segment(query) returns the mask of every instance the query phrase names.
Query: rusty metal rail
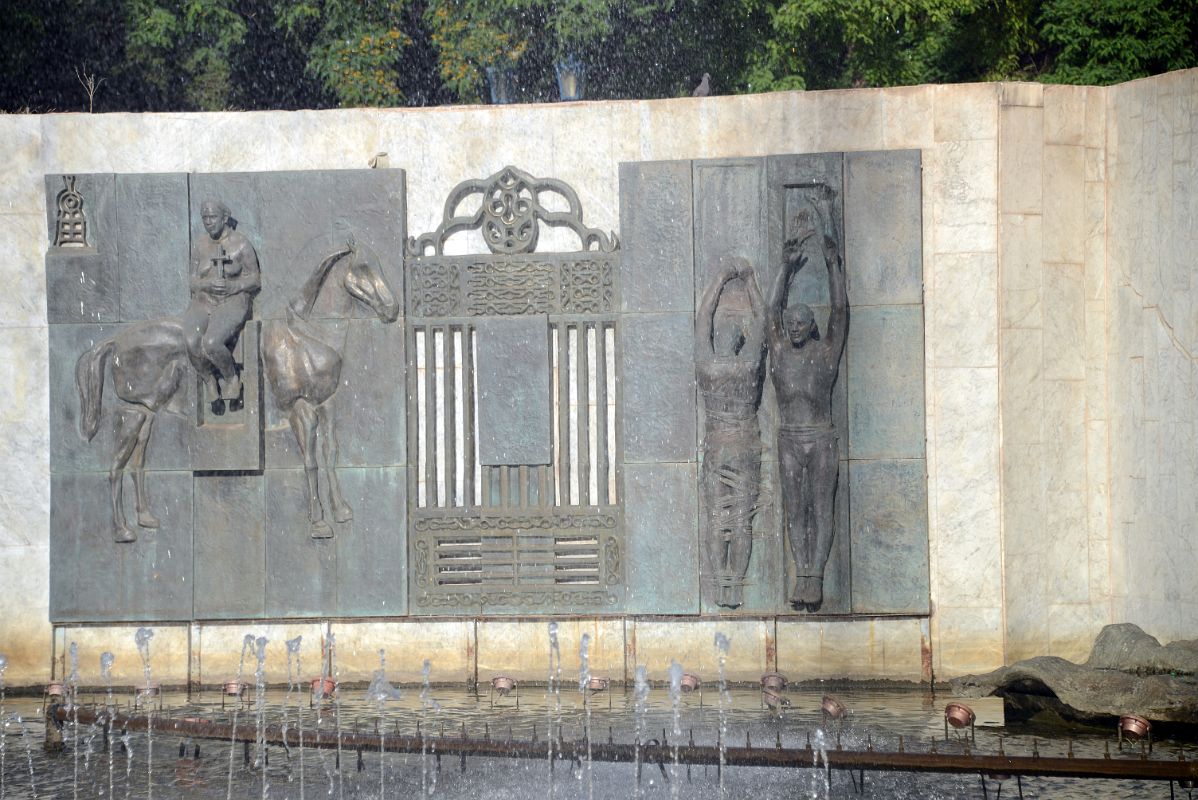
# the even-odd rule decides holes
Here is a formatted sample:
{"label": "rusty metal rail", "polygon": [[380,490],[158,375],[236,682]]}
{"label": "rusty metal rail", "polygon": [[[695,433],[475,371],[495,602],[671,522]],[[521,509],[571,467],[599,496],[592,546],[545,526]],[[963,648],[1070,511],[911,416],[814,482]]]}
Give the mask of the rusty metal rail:
{"label": "rusty metal rail", "polygon": [[[825,753],[811,749],[774,746],[728,746],[722,763],[732,766],[902,772],[928,772],[963,775],[1090,778],[1198,782],[1198,760],[1153,758],[1095,758],[1030,756],[991,754],[829,749]],[[494,739],[443,735],[411,735],[343,730],[339,738],[333,730],[304,730],[304,746],[317,748],[417,754],[430,751],[441,757],[548,759],[577,760],[588,750],[586,740],[555,740],[552,744],[546,739]],[[156,733],[233,742],[255,743],[259,734],[253,722],[237,726],[198,717],[136,716],[90,708],[57,706],[48,711],[51,717],[62,723],[77,718],[79,723],[111,725],[114,730],[144,731],[151,726]],[[677,746],[655,740],[640,745],[590,740],[590,758],[597,762],[657,764],[720,765],[721,758],[718,746],[685,744]],[[291,748],[300,745],[299,729],[268,724],[262,733],[264,744]]]}

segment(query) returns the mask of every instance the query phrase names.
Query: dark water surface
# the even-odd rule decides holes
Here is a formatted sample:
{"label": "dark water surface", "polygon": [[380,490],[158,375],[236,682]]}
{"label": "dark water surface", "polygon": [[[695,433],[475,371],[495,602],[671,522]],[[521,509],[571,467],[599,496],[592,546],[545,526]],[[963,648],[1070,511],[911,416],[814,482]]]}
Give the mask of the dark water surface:
{"label": "dark water surface", "polygon": [[[4,777],[0,798],[21,798],[411,798],[425,793],[442,798],[634,798],[698,798],[720,798],[716,768],[665,765],[668,780],[657,765],[646,765],[638,788],[633,765],[596,763],[589,769],[559,761],[551,775],[547,760],[468,758],[463,773],[457,756],[443,758],[439,772],[435,756],[342,752],[338,770],[336,751],[268,747],[269,765],[264,771],[252,746],[247,766],[243,746],[212,740],[183,741],[176,735],[155,733],[151,750],[145,733],[129,734],[127,751],[118,740],[106,751],[98,726],[64,726],[65,752],[45,754],[39,699],[8,697],[5,704]],[[857,794],[847,772],[833,771],[827,787],[824,770],[741,767],[725,770],[723,791],[728,798],[983,798],[983,784],[977,776],[866,772],[864,794]],[[840,731],[841,748],[897,750],[900,736],[907,751],[927,751],[934,740],[940,752],[962,752],[963,743],[955,731],[944,741],[943,708],[952,696],[915,691],[848,688],[832,691],[851,711]],[[521,688],[519,710],[510,696],[492,707],[487,696],[456,687],[435,687],[431,692],[439,708],[425,712],[424,733],[460,736],[463,722],[469,736],[529,739],[535,731],[543,743],[555,705],[544,686]],[[787,692],[792,705],[780,715],[762,707],[757,690],[733,689],[727,710],[728,742],[741,747],[747,735],[756,746],[804,747],[810,736],[814,747],[836,747],[836,729],[823,733],[819,711],[823,689]],[[1072,731],[1022,724],[1005,727],[1000,699],[966,699],[978,715],[974,753],[995,754],[1001,741],[1006,754],[1055,756],[1102,757],[1108,745],[1113,758],[1140,758],[1139,746],[1120,754],[1113,731]],[[1024,798],[1170,798],[1168,783],[1102,780],[1024,778]],[[595,741],[633,742],[636,728],[632,691],[615,690],[592,695],[591,731]],[[705,687],[705,693],[682,697],[680,742],[715,744],[719,727],[718,690]],[[278,724],[286,708],[290,726],[301,724],[309,742],[318,718],[305,693],[270,690],[267,697],[267,722]],[[231,721],[232,705],[222,710],[218,692],[192,696],[167,694],[160,717],[200,716],[213,721]],[[377,704],[366,699],[364,688],[342,688],[339,710],[344,730],[373,731],[379,716]],[[404,689],[400,698],[386,702],[381,726],[412,736],[423,713],[419,688]],[[647,738],[674,737],[670,698],[664,687],[653,688],[644,722]],[[566,740],[582,739],[586,716],[576,683],[568,680],[560,693]],[[1198,759],[1198,742],[1165,739],[1156,743],[1153,757]],[[327,706],[320,713],[321,738],[335,737],[335,709]],[[237,727],[253,731],[256,717],[248,705],[238,712]],[[1014,778],[1001,784],[1002,798],[1020,796]],[[103,696],[81,692],[80,705],[103,701]],[[990,779],[986,796],[994,798],[1000,786]],[[116,697],[126,707],[132,698],[127,690]]]}

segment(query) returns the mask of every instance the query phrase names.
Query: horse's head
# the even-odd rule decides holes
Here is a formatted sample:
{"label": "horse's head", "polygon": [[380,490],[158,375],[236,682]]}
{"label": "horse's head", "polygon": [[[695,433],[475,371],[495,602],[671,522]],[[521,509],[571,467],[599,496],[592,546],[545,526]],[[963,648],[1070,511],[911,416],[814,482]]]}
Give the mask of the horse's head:
{"label": "horse's head", "polygon": [[351,253],[352,260],[344,278],[344,287],[351,296],[369,306],[384,323],[394,322],[399,315],[400,305],[389,285],[380,267],[370,261],[366,255],[358,251]]}

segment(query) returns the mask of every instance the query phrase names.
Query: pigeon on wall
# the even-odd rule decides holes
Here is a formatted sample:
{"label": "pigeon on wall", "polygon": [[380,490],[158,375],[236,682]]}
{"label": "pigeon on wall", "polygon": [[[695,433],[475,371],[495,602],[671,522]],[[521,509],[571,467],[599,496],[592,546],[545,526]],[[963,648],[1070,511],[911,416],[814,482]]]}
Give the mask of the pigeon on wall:
{"label": "pigeon on wall", "polygon": [[706,97],[711,94],[710,79],[710,74],[705,72],[700,83],[693,91],[692,96],[697,97]]}

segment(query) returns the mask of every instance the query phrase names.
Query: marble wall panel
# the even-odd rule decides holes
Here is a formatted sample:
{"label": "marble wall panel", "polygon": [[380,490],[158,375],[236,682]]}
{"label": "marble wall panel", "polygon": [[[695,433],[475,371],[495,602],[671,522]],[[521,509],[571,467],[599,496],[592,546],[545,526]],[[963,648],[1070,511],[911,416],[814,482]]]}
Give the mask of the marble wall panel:
{"label": "marble wall panel", "polygon": [[323,612],[335,616],[398,616],[407,613],[407,577],[406,470],[402,468],[342,468],[338,470],[346,500],[353,509],[354,519],[342,528],[336,540],[336,567],[337,603]]}
{"label": "marble wall panel", "polygon": [[921,158],[919,150],[864,153],[846,153],[844,191],[845,261],[850,299],[855,307],[888,304],[921,304],[923,298],[922,245]]}
{"label": "marble wall panel", "polygon": [[847,456],[852,459],[911,459],[924,457],[926,431],[924,389],[923,308],[919,305],[858,306],[853,309],[848,338],[845,383],[847,388],[849,420],[847,434]]}
{"label": "marble wall panel", "polygon": [[190,226],[188,220],[188,175],[181,173],[161,174],[122,174],[116,176],[115,196],[117,228],[116,245],[120,320],[126,322],[181,315],[189,302]]}
{"label": "marble wall panel", "polygon": [[693,268],[694,238],[692,216],[692,173],[689,161],[628,163],[619,165],[620,227],[622,247],[620,283],[621,309],[626,312],[689,311],[692,307],[688,291],[693,285]]}
{"label": "marble wall panel", "polygon": [[696,396],[693,357],[693,315],[688,313],[630,315],[623,318],[621,332],[622,405],[624,458],[626,463],[694,461],[696,454]]}
{"label": "marble wall panel", "polygon": [[334,528],[334,538],[313,538],[308,513],[308,502],[304,470],[265,470],[266,534],[266,560],[268,567],[265,584],[265,615],[272,617],[309,617],[324,614],[336,604],[337,593],[336,535],[344,535],[348,523],[333,523],[330,508],[325,504],[326,519]]}
{"label": "marble wall panel", "polygon": [[265,510],[265,478],[261,475],[203,475],[194,478],[195,506],[195,545],[194,598],[195,616],[199,619],[229,619],[261,617],[265,611],[264,590],[267,572]]}
{"label": "marble wall panel", "polygon": [[[700,599],[699,574],[700,555],[697,537],[697,472],[694,464],[627,464],[624,470],[625,492],[625,521],[627,541],[627,589],[626,612],[633,614],[694,614],[698,612]],[[662,575],[670,575],[669,580],[662,580]]]}
{"label": "marble wall panel", "polygon": [[854,613],[928,613],[929,607],[928,538],[926,496],[923,490],[926,485],[926,467],[922,459],[851,462],[852,506],[852,609]]}

